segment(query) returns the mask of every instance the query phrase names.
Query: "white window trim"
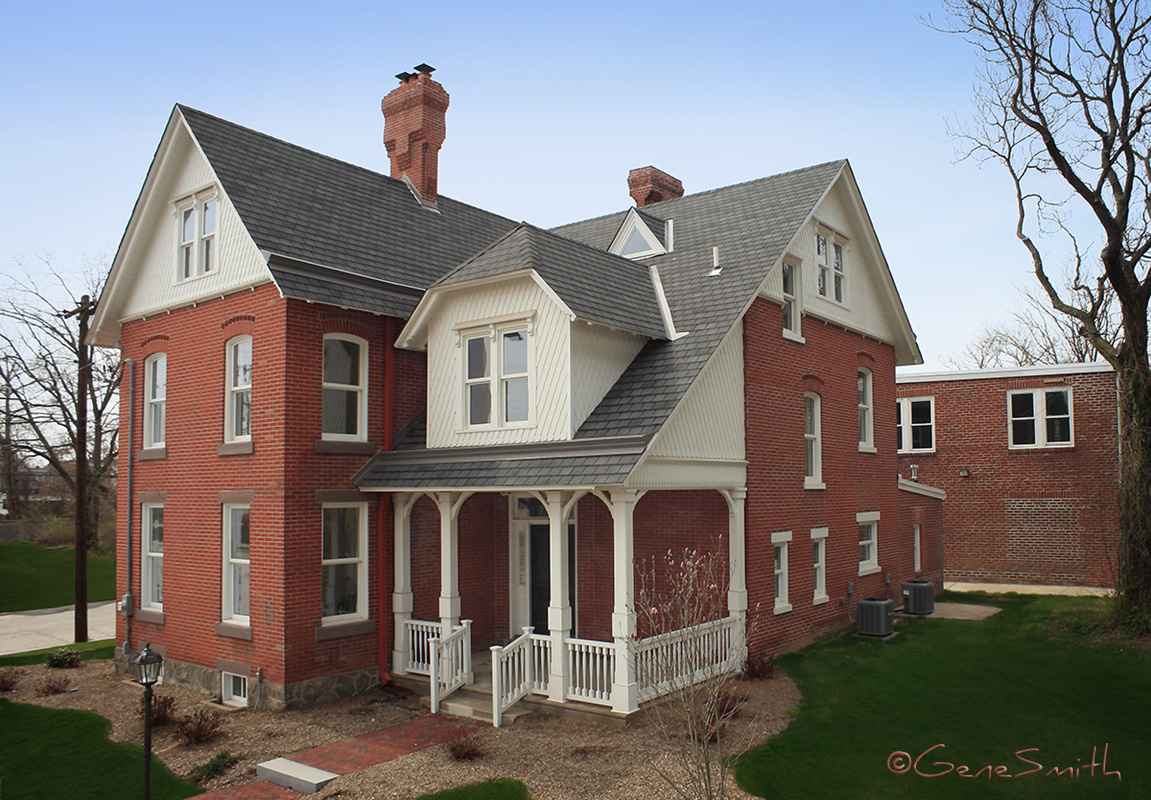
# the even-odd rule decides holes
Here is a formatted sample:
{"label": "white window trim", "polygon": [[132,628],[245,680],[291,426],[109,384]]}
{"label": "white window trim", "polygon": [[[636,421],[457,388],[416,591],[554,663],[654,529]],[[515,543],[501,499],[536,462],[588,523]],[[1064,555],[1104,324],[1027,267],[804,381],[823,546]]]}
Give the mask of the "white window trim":
{"label": "white window trim", "polygon": [[877,453],[874,436],[874,379],[873,372],[865,367],[857,367],[857,387],[859,375],[865,376],[866,402],[858,402],[858,408],[861,415],[866,411],[866,424],[860,426],[861,437],[858,447],[859,452]]}
{"label": "white window trim", "polygon": [[[935,404],[934,395],[926,396],[904,397],[897,398],[897,404],[900,410],[899,421],[897,425],[900,445],[897,453],[932,453],[936,451],[937,434],[936,423],[934,414]],[[930,405],[931,419],[932,444],[931,448],[914,448],[910,446],[912,439],[911,406],[913,402],[928,401]]]}
{"label": "white window trim", "polygon": [[[251,377],[246,387],[233,384],[235,377],[235,347],[246,340],[254,345],[253,337],[249,335],[242,335],[231,338],[226,342],[225,387],[225,421],[224,442],[251,442],[251,407],[252,390]],[[247,434],[239,435],[234,434],[234,396],[243,392],[247,392],[249,409],[249,428]]]}
{"label": "white window trim", "polygon": [[821,543],[821,559],[818,572],[815,572],[814,553],[813,554],[813,606],[825,604],[830,601],[826,591],[827,559],[827,540],[829,536],[829,528],[825,527],[811,528],[810,535],[811,541]]}
{"label": "white window trim", "polygon": [[[223,545],[223,564],[222,595],[223,607],[222,616],[224,621],[244,626],[250,626],[251,596],[251,575],[250,540],[251,532],[249,515],[249,559],[236,559],[231,556],[231,529],[232,511],[238,509],[247,509],[250,516],[250,504],[244,503],[230,503],[222,505]],[[249,569],[248,583],[249,591],[249,615],[236,614],[233,609],[234,601],[232,594],[233,583],[232,576],[233,569],[239,565],[247,565]]]}
{"label": "white window trim", "polygon": [[[325,566],[352,563],[357,564],[357,608],[355,612],[323,617],[322,598],[319,610],[322,626],[338,625],[368,619],[368,560],[367,556],[368,540],[368,503],[352,503],[326,503],[322,505],[320,546],[321,574],[320,578],[322,586],[322,571]],[[355,508],[359,510],[358,517],[357,558],[323,559],[323,510],[335,508]]]}
{"label": "white window trim", "polygon": [[[1007,390],[1007,425],[1008,447],[1012,450],[1025,450],[1075,447],[1074,402],[1072,387],[1068,385],[1055,386],[1026,389]],[[1056,392],[1063,392],[1067,393],[1068,411],[1069,442],[1047,442],[1047,433],[1046,394]],[[1033,398],[1035,437],[1035,443],[1018,445],[1014,443],[1013,418],[1011,414],[1011,400],[1014,395],[1031,394]]]}
{"label": "white window trim", "polygon": [[[339,333],[328,333],[323,336],[323,343],[330,339],[346,341],[360,345],[360,367],[359,385],[326,383],[323,379],[323,357],[321,348],[321,439],[328,441],[346,441],[363,442],[368,440],[367,433],[368,424],[367,415],[368,406],[369,344],[367,340],[351,334]],[[323,431],[323,404],[322,393],[323,389],[358,392],[357,421],[357,430],[356,434],[332,433]]]}
{"label": "white window trim", "polygon": [[[152,597],[152,571],[154,563],[158,562],[162,571],[165,551],[161,550],[159,554],[151,553],[149,549],[151,538],[151,512],[156,509],[163,511],[164,503],[143,503],[141,507],[141,552],[142,556],[140,574],[140,608],[163,612],[163,600],[157,601]],[[163,585],[163,577],[160,584]]]}
{"label": "white window trim", "polygon": [[793,295],[785,293],[781,266],[781,296],[785,304],[790,300],[792,309],[792,328],[782,327],[782,337],[803,344],[807,342],[802,335],[802,272],[800,260],[789,257],[781,262],[792,270]]}
{"label": "white window trim", "polygon": [[913,523],[913,571],[918,574],[921,570],[921,525],[918,523]]}
{"label": "white window trim", "polygon": [[[156,353],[146,358],[144,364],[144,408],[143,445],[144,449],[159,449],[166,447],[166,438],[167,422],[166,418],[167,372],[167,353]],[[158,399],[152,395],[152,377],[155,366],[160,361],[164,361],[165,369],[165,390],[164,397]],[[162,407],[164,433],[157,441],[153,420],[153,409],[157,406]]]}
{"label": "white window trim", "polygon": [[857,525],[870,525],[872,530],[871,545],[873,558],[867,562],[860,560],[858,573],[860,577],[877,573],[881,571],[878,558],[878,523],[881,517],[881,512],[861,512],[856,514]]}
{"label": "white window trim", "polygon": [[[247,708],[249,704],[248,699],[249,684],[250,682],[247,676],[236,673],[226,672],[221,672],[221,703],[226,706],[240,708]],[[231,687],[232,682],[231,678],[239,678],[243,681],[244,687],[244,694],[242,697],[234,694]]]}
{"label": "white window trim", "polygon": [[[175,282],[182,283],[200,278],[218,272],[220,260],[219,235],[221,224],[221,205],[219,193],[215,187],[210,187],[181,198],[175,202],[174,207],[177,230],[177,252]],[[210,233],[204,233],[204,220],[203,205],[211,201],[216,201],[216,210],[215,229]],[[183,237],[183,220],[185,212],[192,209],[195,225],[195,230],[190,244],[186,244]],[[191,249],[191,275],[183,275],[183,253],[185,249]],[[211,269],[204,269],[204,243],[211,241]]]}
{"label": "white window trim", "polygon": [[[822,479],[822,443],[821,420],[821,398],[819,394],[814,392],[804,392],[803,418],[804,442],[804,462],[805,466],[804,489],[820,490],[827,487]],[[808,434],[806,430],[806,402],[808,398],[814,398],[814,434]],[[806,473],[806,448],[809,438],[815,442],[813,452],[813,474],[809,476]]]}
{"label": "white window trim", "polygon": [[773,570],[773,576],[782,578],[780,585],[781,589],[774,601],[774,615],[790,612],[793,608],[789,601],[789,544],[792,540],[792,531],[772,533],[773,557],[773,568],[774,566],[774,547],[781,547],[780,571]]}
{"label": "white window trim", "polygon": [[[461,391],[459,402],[459,419],[461,424],[456,433],[463,433],[504,429],[521,429],[536,427],[536,374],[534,324],[529,317],[521,317],[510,321],[504,321],[458,330],[458,339],[460,355],[459,371]],[[523,331],[526,337],[527,361],[528,411],[527,420],[506,421],[503,386],[507,377],[503,372],[503,338],[505,334]],[[488,338],[489,375],[472,379],[468,377],[467,342],[479,338]],[[485,423],[471,424],[469,410],[469,385],[488,384],[490,396],[490,408],[489,421]],[[523,377],[522,373],[516,373],[513,377]]]}

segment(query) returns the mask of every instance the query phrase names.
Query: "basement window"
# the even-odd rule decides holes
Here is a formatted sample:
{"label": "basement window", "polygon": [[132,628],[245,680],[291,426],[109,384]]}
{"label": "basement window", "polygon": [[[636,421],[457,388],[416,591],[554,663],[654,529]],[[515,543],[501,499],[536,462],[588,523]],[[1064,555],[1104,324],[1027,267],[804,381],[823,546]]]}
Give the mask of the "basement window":
{"label": "basement window", "polygon": [[248,681],[247,677],[234,673],[222,672],[222,679],[221,702],[227,706],[244,708],[248,707]]}

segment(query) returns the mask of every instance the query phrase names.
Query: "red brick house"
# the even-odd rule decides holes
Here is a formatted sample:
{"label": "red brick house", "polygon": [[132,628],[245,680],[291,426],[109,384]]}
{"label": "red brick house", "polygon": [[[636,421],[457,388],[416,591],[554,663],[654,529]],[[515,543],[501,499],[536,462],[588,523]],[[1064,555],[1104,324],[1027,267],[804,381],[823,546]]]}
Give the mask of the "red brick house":
{"label": "red brick house", "polygon": [[[471,680],[473,654],[494,660],[503,706],[528,692],[628,713],[661,692],[643,665],[694,644],[708,649],[711,672],[739,666],[747,651],[775,652],[845,628],[859,598],[899,595],[899,582],[918,575],[942,585],[941,491],[897,479],[897,454],[883,431],[894,428],[895,367],[922,359],[849,165],[843,160],[689,196],[676,179],[648,166],[628,176],[635,207],[550,231],[519,224],[437,194],[437,158],[449,96],[423,67],[383,100],[391,177],[345,164],[180,105],[173,111],[101,297],[92,339],[124,353],[122,452],[132,456],[120,480],[119,590],[126,608],[117,633],[125,653],[150,643],[166,657],[168,679],[197,684],[236,704],[275,705],[358,691],[391,674],[426,675],[437,697]],[[660,638],[636,638],[636,564],[680,547],[719,548],[731,568],[725,617]]]}
{"label": "red brick house", "polygon": [[977,370],[898,376],[897,425],[900,472],[947,491],[944,515],[945,579],[958,582],[1113,587],[1119,535],[1117,386],[1114,370],[1107,364],[1069,364],[1054,366]]}

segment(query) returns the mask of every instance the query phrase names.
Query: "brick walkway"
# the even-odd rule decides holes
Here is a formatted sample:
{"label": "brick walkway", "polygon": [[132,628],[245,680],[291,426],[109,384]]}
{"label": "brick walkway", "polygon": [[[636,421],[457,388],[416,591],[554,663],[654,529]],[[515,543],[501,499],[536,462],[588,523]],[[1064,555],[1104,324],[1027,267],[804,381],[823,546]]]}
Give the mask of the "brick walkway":
{"label": "brick walkway", "polygon": [[[358,771],[453,739],[475,729],[452,722],[440,715],[425,715],[403,723],[285,756],[292,761],[342,775]],[[198,800],[297,800],[305,795],[265,781],[255,781],[199,795]]]}

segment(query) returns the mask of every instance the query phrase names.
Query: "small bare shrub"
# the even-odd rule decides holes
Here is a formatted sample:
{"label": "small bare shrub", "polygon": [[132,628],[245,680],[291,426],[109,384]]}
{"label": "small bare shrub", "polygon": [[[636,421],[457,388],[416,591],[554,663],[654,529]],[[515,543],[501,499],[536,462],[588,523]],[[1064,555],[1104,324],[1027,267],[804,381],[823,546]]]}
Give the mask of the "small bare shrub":
{"label": "small bare shrub", "polygon": [[176,735],[186,745],[197,744],[210,741],[218,735],[222,726],[222,718],[219,712],[202,708],[178,720],[176,724]]}
{"label": "small bare shrub", "polygon": [[79,651],[72,649],[63,647],[48,654],[46,660],[47,665],[52,668],[62,668],[69,669],[78,667],[81,662],[81,655]]}
{"label": "small bare shrub", "polygon": [[447,742],[447,750],[455,761],[471,761],[485,756],[486,752],[477,734],[473,732]]}
{"label": "small bare shrub", "polygon": [[0,692],[10,692],[15,689],[24,674],[23,670],[12,668],[0,669]]}
{"label": "small bare shrub", "polygon": [[774,675],[774,663],[773,656],[761,652],[749,656],[745,662],[743,672],[744,678],[750,680],[771,679]]}
{"label": "small bare shrub", "polygon": [[[153,727],[157,727],[167,725],[176,719],[175,709],[176,703],[175,697],[168,695],[153,694],[151,708],[151,723]],[[143,718],[143,707],[137,709],[137,717]]]}
{"label": "small bare shrub", "polygon": [[42,697],[64,693],[70,690],[71,686],[71,681],[68,677],[60,675],[51,675],[44,678],[36,688],[35,693],[37,697]]}

